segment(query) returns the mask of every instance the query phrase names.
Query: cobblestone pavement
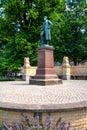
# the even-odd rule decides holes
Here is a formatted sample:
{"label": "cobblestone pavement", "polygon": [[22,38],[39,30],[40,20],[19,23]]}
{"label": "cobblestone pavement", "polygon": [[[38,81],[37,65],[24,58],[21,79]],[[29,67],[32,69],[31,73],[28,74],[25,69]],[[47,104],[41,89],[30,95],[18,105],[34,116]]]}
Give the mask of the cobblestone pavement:
{"label": "cobblestone pavement", "polygon": [[68,81],[66,80],[62,82],[64,83],[60,85],[44,86],[28,85],[30,84],[26,81],[18,81],[4,82],[0,82],[0,102],[14,103],[19,104],[35,104],[39,105],[57,104],[76,103],[78,102],[87,101],[87,81],[85,80],[70,80]]}

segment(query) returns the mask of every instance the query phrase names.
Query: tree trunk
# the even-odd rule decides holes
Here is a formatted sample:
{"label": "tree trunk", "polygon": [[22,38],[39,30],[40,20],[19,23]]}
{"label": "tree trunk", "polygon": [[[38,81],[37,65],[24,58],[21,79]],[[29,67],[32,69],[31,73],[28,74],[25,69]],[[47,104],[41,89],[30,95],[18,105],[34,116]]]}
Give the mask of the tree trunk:
{"label": "tree trunk", "polygon": [[74,57],[73,59],[74,64],[76,67],[77,63],[77,61]]}

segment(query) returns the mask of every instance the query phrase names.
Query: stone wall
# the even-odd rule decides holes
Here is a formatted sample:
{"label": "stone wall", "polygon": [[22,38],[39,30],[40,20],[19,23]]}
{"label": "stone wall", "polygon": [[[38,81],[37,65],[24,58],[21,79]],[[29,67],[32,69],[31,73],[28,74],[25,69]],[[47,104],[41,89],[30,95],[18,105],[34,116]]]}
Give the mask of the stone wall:
{"label": "stone wall", "polygon": [[[72,79],[70,78],[77,79],[86,79],[87,77],[87,66],[86,65],[74,66],[70,66],[68,57],[64,57],[63,60],[62,66],[55,66],[55,70],[59,77],[63,79]],[[30,76],[34,76],[36,72],[37,67],[30,66],[30,62],[25,62],[26,59],[28,60],[30,59],[28,58],[29,59],[26,58],[24,61],[23,72],[22,70],[23,79],[26,80],[28,79],[28,81]]]}
{"label": "stone wall", "polygon": [[[55,124],[57,120],[61,117],[63,122],[67,122],[66,123],[70,122],[72,127],[71,128],[70,130],[74,130],[74,128],[76,128],[80,130],[85,130],[87,127],[87,109],[83,108],[84,109],[70,110],[64,111],[60,110],[62,111],[45,112],[41,112],[38,114],[42,116],[40,117],[42,120],[44,122],[47,116],[50,115],[52,117],[53,121],[54,125]],[[0,124],[2,124],[2,122],[15,122],[22,121],[22,117],[21,115],[22,113],[27,116],[31,115],[32,116],[33,116],[37,113],[33,112],[25,111],[16,110],[18,111],[12,110],[0,110]]]}
{"label": "stone wall", "polygon": [[87,75],[87,66],[83,65],[81,66],[72,66],[70,67],[71,71],[71,75]]}

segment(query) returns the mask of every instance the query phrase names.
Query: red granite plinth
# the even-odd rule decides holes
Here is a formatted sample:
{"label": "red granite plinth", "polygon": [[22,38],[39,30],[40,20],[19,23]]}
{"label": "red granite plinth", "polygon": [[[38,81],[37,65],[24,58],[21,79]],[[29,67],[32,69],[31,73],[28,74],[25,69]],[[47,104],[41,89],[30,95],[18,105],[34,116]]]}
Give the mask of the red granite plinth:
{"label": "red granite plinth", "polygon": [[36,75],[32,78],[30,78],[30,84],[37,85],[48,85],[61,84],[62,82],[62,80],[57,78],[59,77],[58,76],[55,71],[54,66],[54,59],[53,52],[54,48],[50,46],[45,46],[38,48],[38,66],[36,71]]}

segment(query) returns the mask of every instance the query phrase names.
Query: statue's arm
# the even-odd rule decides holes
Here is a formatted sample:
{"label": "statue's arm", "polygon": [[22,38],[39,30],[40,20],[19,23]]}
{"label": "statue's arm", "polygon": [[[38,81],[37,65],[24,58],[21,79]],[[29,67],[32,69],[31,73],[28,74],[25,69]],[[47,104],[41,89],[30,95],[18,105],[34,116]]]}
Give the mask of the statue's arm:
{"label": "statue's arm", "polygon": [[51,26],[54,24],[49,20],[50,21],[48,21]]}

